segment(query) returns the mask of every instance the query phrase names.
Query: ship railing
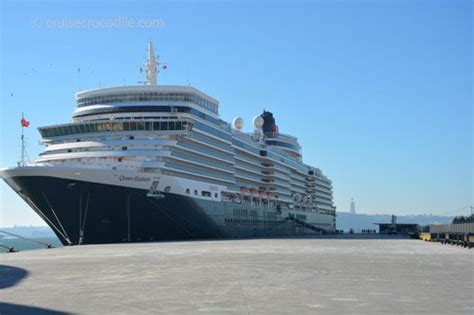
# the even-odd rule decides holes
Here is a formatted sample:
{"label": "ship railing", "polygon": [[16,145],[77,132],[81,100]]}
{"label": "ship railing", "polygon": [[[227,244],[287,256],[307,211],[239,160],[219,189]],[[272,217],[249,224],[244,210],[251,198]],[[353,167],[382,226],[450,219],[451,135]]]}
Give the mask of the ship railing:
{"label": "ship railing", "polygon": [[232,134],[241,140],[243,140],[249,144],[252,145],[261,147],[262,145],[257,143],[253,140],[251,135],[237,130],[232,130]]}
{"label": "ship railing", "polygon": [[290,135],[279,133],[275,133],[269,132],[271,133],[266,133],[264,134],[266,138],[271,139],[276,139],[285,140],[293,143],[297,143],[298,141],[299,140],[295,137]]}

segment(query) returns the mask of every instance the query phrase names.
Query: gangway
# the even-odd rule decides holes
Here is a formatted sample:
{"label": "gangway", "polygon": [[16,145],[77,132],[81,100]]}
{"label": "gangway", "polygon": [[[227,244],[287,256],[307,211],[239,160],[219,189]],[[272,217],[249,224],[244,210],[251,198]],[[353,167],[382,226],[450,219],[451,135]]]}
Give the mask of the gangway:
{"label": "gangway", "polygon": [[318,233],[326,234],[327,232],[325,229],[318,227],[308,223],[305,221],[295,217],[293,214],[289,214],[284,220],[285,221],[292,221],[299,225]]}

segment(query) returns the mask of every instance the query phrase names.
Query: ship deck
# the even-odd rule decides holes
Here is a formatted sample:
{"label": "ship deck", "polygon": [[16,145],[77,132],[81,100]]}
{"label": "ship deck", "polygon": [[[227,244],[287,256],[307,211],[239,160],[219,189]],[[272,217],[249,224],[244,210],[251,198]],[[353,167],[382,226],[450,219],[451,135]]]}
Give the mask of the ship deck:
{"label": "ship deck", "polygon": [[70,313],[93,314],[181,313],[288,314],[343,314],[347,313],[366,314],[396,313],[425,314],[470,314],[474,311],[473,250],[458,247],[405,239],[286,239],[260,240],[205,241],[78,246],[28,251],[1,255],[0,278],[0,314],[20,313],[27,314],[42,311],[59,314]]}

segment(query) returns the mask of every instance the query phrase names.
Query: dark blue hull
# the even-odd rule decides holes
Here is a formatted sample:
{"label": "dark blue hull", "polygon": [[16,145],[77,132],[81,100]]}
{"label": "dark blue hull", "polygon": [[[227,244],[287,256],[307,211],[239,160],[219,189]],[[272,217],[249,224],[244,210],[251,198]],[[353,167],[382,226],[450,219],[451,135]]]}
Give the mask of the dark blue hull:
{"label": "dark blue hull", "polygon": [[158,196],[148,196],[146,190],[44,176],[19,176],[8,179],[21,189],[18,192],[55,232],[64,245],[181,240],[202,239],[238,238],[296,236],[310,235],[316,233],[308,225],[284,219],[277,209],[261,208],[199,199],[168,193],[162,193]]}

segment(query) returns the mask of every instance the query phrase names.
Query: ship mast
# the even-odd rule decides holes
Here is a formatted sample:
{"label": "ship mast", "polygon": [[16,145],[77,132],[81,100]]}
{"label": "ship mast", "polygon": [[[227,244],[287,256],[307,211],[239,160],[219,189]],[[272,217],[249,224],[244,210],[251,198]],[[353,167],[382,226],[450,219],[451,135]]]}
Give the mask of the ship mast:
{"label": "ship mast", "polygon": [[145,74],[146,78],[145,84],[148,85],[157,85],[157,77],[158,71],[157,66],[158,64],[154,49],[153,42],[150,40],[148,44],[148,57],[146,66],[146,70]]}

